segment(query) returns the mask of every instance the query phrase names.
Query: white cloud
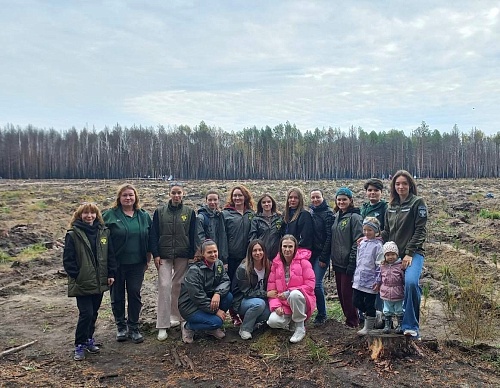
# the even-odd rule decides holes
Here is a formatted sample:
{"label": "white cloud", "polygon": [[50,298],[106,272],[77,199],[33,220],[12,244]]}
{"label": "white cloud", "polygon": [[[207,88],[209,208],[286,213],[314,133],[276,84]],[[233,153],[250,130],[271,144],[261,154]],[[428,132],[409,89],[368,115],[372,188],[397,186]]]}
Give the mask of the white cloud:
{"label": "white cloud", "polygon": [[303,129],[327,126],[361,126],[367,131],[416,128],[423,119],[443,131],[449,131],[456,122],[463,130],[476,125],[488,134],[498,132],[500,95],[499,8],[487,1],[467,2],[377,2],[281,1],[271,2],[133,1],[46,2],[32,0],[5,5],[0,16],[0,45],[4,59],[0,63],[0,118],[18,125],[67,128],[94,124],[98,128],[118,122],[123,125],[198,124],[201,120],[228,130],[237,130],[249,126],[273,126],[288,120]]}

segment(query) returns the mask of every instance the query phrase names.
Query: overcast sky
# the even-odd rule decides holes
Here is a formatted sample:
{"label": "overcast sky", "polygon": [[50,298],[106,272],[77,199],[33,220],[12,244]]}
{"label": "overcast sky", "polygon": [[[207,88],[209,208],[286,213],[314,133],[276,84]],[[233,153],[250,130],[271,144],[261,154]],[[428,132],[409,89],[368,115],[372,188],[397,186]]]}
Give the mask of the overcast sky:
{"label": "overcast sky", "polygon": [[101,129],[119,123],[123,126],[196,125],[203,120],[209,125],[232,131],[254,126],[258,128],[289,122],[304,130],[331,126],[346,130],[352,125],[371,131],[404,130],[407,134],[425,121],[433,129],[449,133],[455,123],[463,133],[475,126],[489,135],[500,132],[500,6],[497,1],[468,0],[370,1],[152,1],[0,0],[0,127],[8,124],[65,130],[72,127]]}

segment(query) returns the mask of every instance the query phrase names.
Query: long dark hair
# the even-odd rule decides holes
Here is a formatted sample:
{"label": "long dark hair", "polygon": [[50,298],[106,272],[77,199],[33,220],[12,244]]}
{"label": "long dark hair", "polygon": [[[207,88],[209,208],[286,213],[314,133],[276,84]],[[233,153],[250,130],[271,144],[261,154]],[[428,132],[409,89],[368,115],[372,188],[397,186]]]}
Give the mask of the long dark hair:
{"label": "long dark hair", "polygon": [[395,187],[395,183],[397,178],[401,176],[405,177],[407,179],[409,186],[409,193],[411,193],[415,195],[419,195],[417,193],[417,188],[415,180],[409,172],[405,170],[398,170],[393,177],[390,184],[390,204],[394,204],[393,203],[396,199],[399,200],[399,195],[396,190]]}
{"label": "long dark hair", "polygon": [[254,274],[254,262],[252,254],[253,249],[256,245],[260,245],[263,251],[263,263],[265,271],[265,279],[267,279],[269,275],[270,269],[270,263],[263,241],[259,239],[251,241],[248,246],[247,253],[244,263],[245,263],[245,270],[247,279],[250,280],[252,272]]}

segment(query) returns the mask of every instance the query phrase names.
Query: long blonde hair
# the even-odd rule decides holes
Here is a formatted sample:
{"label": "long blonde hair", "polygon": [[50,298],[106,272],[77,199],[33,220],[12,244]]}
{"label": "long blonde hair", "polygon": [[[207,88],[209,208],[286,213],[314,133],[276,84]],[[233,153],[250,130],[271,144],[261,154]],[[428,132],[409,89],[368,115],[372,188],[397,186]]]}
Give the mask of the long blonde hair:
{"label": "long blonde hair", "polygon": [[[302,210],[305,209],[304,193],[303,192],[300,188],[296,187],[292,187],[292,188],[288,190],[286,197],[284,216],[284,219],[286,223],[290,223],[296,220],[299,216]],[[290,210],[288,202],[289,197],[292,192],[296,193],[299,199],[299,202],[296,210],[292,218],[290,220]]]}

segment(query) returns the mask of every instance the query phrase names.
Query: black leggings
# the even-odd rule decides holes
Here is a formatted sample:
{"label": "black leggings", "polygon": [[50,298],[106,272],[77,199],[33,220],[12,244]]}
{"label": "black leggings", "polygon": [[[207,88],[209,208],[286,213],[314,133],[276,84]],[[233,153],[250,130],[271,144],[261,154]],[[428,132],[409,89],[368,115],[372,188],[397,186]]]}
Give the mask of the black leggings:
{"label": "black leggings", "polygon": [[377,294],[373,294],[365,292],[355,289],[353,289],[353,305],[359,310],[369,317],[375,317],[376,315],[375,302]]}

